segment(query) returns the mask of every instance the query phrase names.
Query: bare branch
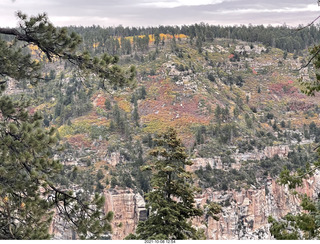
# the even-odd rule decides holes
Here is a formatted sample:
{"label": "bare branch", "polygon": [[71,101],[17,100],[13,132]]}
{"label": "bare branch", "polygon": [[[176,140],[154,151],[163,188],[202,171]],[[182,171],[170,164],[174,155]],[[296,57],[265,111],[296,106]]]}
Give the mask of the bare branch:
{"label": "bare branch", "polygon": [[309,59],[307,64],[301,67],[296,71],[298,71],[302,70],[302,69],[307,67],[320,52],[320,47],[315,54]]}
{"label": "bare branch", "polygon": [[308,175],[312,173],[318,169],[320,169],[320,166],[316,167],[315,167],[310,170],[307,172],[306,172],[302,175],[295,177],[298,179],[299,178],[303,178]]}
{"label": "bare branch", "polygon": [[320,15],[310,23],[307,25],[296,30],[296,31],[300,31],[306,28],[312,26],[310,25],[314,24],[314,22],[318,20],[320,17]]}
{"label": "bare branch", "polygon": [[13,28],[1,28],[0,26],[0,32],[1,34],[12,35],[17,37],[21,35],[22,34],[15,29]]}

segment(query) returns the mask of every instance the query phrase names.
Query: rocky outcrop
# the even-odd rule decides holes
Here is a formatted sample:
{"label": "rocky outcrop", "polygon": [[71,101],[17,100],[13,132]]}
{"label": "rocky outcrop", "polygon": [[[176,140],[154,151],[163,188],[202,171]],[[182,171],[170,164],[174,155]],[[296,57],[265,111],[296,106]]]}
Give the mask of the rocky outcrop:
{"label": "rocky outcrop", "polygon": [[[289,146],[287,145],[281,145],[277,146],[269,146],[264,149],[265,150],[249,152],[241,153],[235,153],[230,156],[235,160],[235,161],[236,162],[231,164],[231,168],[239,170],[241,167],[241,162],[245,161],[254,160],[259,160],[267,158],[272,158],[276,156],[276,154],[280,158],[285,158],[287,157],[290,150]],[[218,169],[228,169],[228,167],[224,165],[223,164],[221,158],[222,157],[216,156],[212,158],[199,158],[191,159],[193,165],[185,167],[187,171],[189,171],[193,172],[200,169],[202,167],[204,170],[206,166],[210,166],[211,168]]]}
{"label": "rocky outcrop", "polygon": [[121,157],[120,152],[112,152],[110,156],[111,157],[106,157],[105,160],[106,160],[108,165],[115,166],[121,162]]}
{"label": "rocky outcrop", "polygon": [[[278,185],[275,180],[268,178],[265,185],[258,189],[249,189],[238,192],[234,190],[230,191],[215,191],[209,188],[205,190],[194,199],[199,207],[203,207],[209,202],[218,202],[223,207],[218,222],[207,215],[196,219],[192,222],[196,227],[204,229],[207,239],[214,240],[245,240],[272,239],[269,231],[268,216],[272,216],[278,219],[290,212],[296,214],[301,210],[299,197],[290,193],[287,187]],[[105,211],[114,211],[114,217],[112,224],[113,232],[111,238],[114,240],[121,240],[129,234],[134,232],[139,221],[144,221],[147,217],[147,212],[145,206],[145,201],[141,195],[128,188],[117,188],[105,190],[104,194],[106,198]],[[54,235],[54,239],[76,239],[76,234],[57,214],[52,224],[50,232]],[[318,170],[313,177],[303,182],[303,186],[297,189],[298,192],[316,198],[320,192],[320,173]],[[199,163],[207,163],[205,160]]]}
{"label": "rocky outcrop", "polygon": [[254,53],[260,54],[265,51],[266,51],[266,48],[262,46],[257,45],[253,45],[251,48],[249,45],[237,45],[235,49],[235,52],[241,53],[243,53],[241,54],[246,53],[250,54],[252,52],[256,52]]}
{"label": "rocky outcrop", "polygon": [[252,160],[260,160],[266,158],[272,158],[276,156],[276,155],[280,157],[278,158],[285,158],[287,157],[290,150],[289,146],[287,145],[281,145],[277,146],[271,146],[265,147],[265,149],[261,151],[257,151],[242,153],[236,153],[231,156],[236,160],[236,162]]}
{"label": "rocky outcrop", "polygon": [[[254,190],[250,189],[239,192],[234,191],[226,192],[214,192],[209,189],[205,191],[201,197],[198,197],[198,202],[202,205],[209,201],[214,201],[224,205],[219,221],[215,221],[210,216],[207,221],[206,235],[208,239],[221,240],[230,240],[234,239],[238,240],[251,239],[272,239],[269,231],[268,216],[272,216],[279,219],[290,212],[294,214],[300,212],[300,199],[295,195],[290,194],[288,188],[283,186],[278,185],[275,181],[269,178],[265,186],[259,189]],[[307,195],[315,198],[320,192],[320,175],[318,171],[310,180],[304,181],[303,186],[296,191]],[[202,220],[198,220],[194,223],[198,226],[203,226]]]}
{"label": "rocky outcrop", "polygon": [[138,193],[134,193],[132,189],[126,188],[119,188],[117,187],[104,192],[106,200],[105,205],[105,212],[114,211],[114,217],[112,223],[112,230],[113,228],[112,239],[115,240],[120,240],[127,236],[128,234],[133,233],[139,221],[144,221],[147,217],[147,212],[145,208],[145,202],[142,196]]}
{"label": "rocky outcrop", "polygon": [[191,160],[193,164],[190,166],[186,166],[186,170],[189,171],[193,172],[200,169],[201,167],[204,169],[208,166],[212,167],[210,168],[222,169],[223,167],[221,159],[221,157],[220,157],[216,156],[218,157],[208,158],[199,158],[191,159]]}
{"label": "rocky outcrop", "polygon": [[280,158],[287,158],[289,151],[290,153],[290,149],[288,145],[280,145],[278,146],[269,146],[265,148],[265,149],[261,151],[257,151],[242,153],[236,153],[232,155],[232,158],[234,158],[236,163],[231,163],[231,168],[239,170],[241,167],[241,162],[244,161],[255,160],[259,160],[267,158],[272,158],[276,156],[276,155]]}
{"label": "rocky outcrop", "polygon": [[59,215],[57,210],[54,211],[54,216],[53,220],[49,229],[49,233],[53,235],[53,240],[74,240],[78,239],[78,237],[76,233],[73,229],[70,223],[69,223],[63,218]]}
{"label": "rocky outcrop", "polygon": [[277,155],[281,158],[285,158],[287,157],[290,150],[288,145],[282,145],[278,146],[271,146],[267,147],[264,149],[264,153],[265,157],[270,158],[272,158]]}
{"label": "rocky outcrop", "polygon": [[[202,218],[196,218],[193,222],[196,227],[204,229],[207,239],[216,240],[245,240],[272,239],[269,231],[268,216],[272,216],[279,219],[290,212],[294,214],[300,212],[300,200],[297,196],[290,193],[287,187],[278,185],[275,180],[269,178],[264,186],[259,189],[254,189],[242,190],[241,192],[233,191],[224,192],[207,189],[195,199],[198,206],[204,207],[208,202],[214,201],[219,203],[223,206],[219,221],[215,221],[212,217],[205,216]],[[123,239],[125,236],[134,231],[138,221],[146,219],[146,212],[144,200],[140,194],[136,194],[130,189],[124,189],[116,188],[105,193],[106,197],[106,211],[114,211],[115,214],[113,224],[113,230],[112,239]],[[320,173],[318,172],[311,179],[304,181],[303,186],[296,191],[307,195],[315,198],[320,192]],[[204,161],[196,161],[203,163],[213,163]],[[123,227],[118,227],[121,222]]]}

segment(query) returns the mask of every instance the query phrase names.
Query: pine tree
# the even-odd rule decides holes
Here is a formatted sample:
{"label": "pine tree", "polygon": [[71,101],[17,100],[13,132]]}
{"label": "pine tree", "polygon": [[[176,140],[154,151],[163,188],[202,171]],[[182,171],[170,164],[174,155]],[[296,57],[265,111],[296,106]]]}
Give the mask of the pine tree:
{"label": "pine tree", "polygon": [[[76,49],[83,40],[74,32],[69,35],[66,28],[56,28],[50,23],[46,14],[41,14],[28,18],[28,16],[18,11],[17,15],[20,20],[19,28],[0,28],[0,34],[2,34],[14,37],[14,41],[13,45],[6,42],[0,38],[0,60],[1,66],[0,71],[0,75],[9,75],[18,80],[27,79],[34,83],[44,79],[41,70],[41,62],[33,61],[30,55],[24,55],[21,49],[18,48],[20,42],[24,42],[30,45],[35,45],[46,57],[49,61],[53,61],[58,58],[68,61],[83,71],[83,73],[94,73],[104,81],[102,85],[110,84],[122,87],[131,84],[135,76],[135,69],[133,66],[126,72],[117,65],[119,58],[116,56],[111,56],[107,54],[103,54],[100,58],[96,57],[91,57],[87,51],[79,53]],[[9,58],[11,62],[7,62]]]}
{"label": "pine tree", "polygon": [[135,122],[136,126],[139,126],[139,115],[137,107],[135,107],[133,113],[133,119]]}
{"label": "pine tree", "polygon": [[300,239],[305,240],[314,240],[320,238],[320,199],[313,200],[305,195],[301,195],[301,206],[304,212],[294,215],[290,213],[285,216],[278,221],[271,216],[270,215],[267,222],[271,223],[270,230],[271,234],[278,240],[296,240]]}
{"label": "pine tree", "polygon": [[155,41],[154,39],[154,44],[158,47],[159,44],[161,39],[160,35],[157,31],[154,35]]}
{"label": "pine tree", "polygon": [[151,181],[152,191],[146,194],[147,206],[150,210],[150,214],[147,220],[139,223],[136,230],[136,234],[129,235],[126,239],[147,239],[151,240],[158,239],[172,240],[193,239],[199,239],[204,238],[203,234],[195,229],[192,225],[191,221],[193,217],[202,216],[203,211],[195,206],[195,202],[194,197],[196,192],[196,188],[192,186],[192,178],[191,173],[185,171],[185,166],[193,164],[187,158],[185,150],[177,136],[177,132],[171,128],[166,132],[155,139],[156,147],[150,151],[150,155],[154,157],[154,162],[145,168],[152,169],[152,177]]}
{"label": "pine tree", "polygon": [[[27,109],[31,105],[23,100],[14,101],[11,97],[5,96],[3,92],[8,78],[12,78],[20,82],[26,80],[33,84],[43,80],[45,76],[41,69],[45,62],[35,60],[24,50],[20,49],[21,43],[26,46],[31,44],[37,47],[40,52],[44,53],[48,61],[59,59],[69,61],[85,73],[93,73],[109,84],[120,86],[128,86],[133,79],[135,73],[133,68],[126,73],[116,65],[118,58],[106,54],[99,58],[93,58],[87,52],[80,53],[75,50],[82,40],[76,33],[69,34],[65,28],[56,29],[49,21],[44,13],[30,19],[19,11],[20,28],[0,28],[0,33],[15,38],[10,44],[1,37],[0,42],[0,179],[0,239],[50,239],[49,230],[54,214],[58,214],[72,225],[77,232],[80,238],[96,238],[111,231],[110,222],[113,216],[112,212],[104,214],[104,197],[97,195],[88,197],[80,192],[76,193],[61,187],[57,181],[57,177],[61,172],[62,164],[53,158],[54,153],[60,148],[54,128],[42,128],[43,118],[38,113],[30,114]],[[58,116],[62,111],[56,111]]]}
{"label": "pine tree", "polygon": [[[301,206],[304,211],[295,215],[289,213],[281,219],[277,220],[270,216],[268,220],[271,224],[270,229],[271,234],[277,239],[320,239],[320,195],[315,199],[311,199],[305,195],[299,195],[301,202]],[[301,187],[304,179],[307,179],[320,169],[320,161],[319,159],[311,165],[308,162],[304,167],[300,168],[295,172],[291,172],[286,166],[280,174],[278,182],[283,185],[287,185],[290,189],[294,189],[299,186]],[[320,45],[314,45],[312,49],[310,49],[309,53],[311,57],[307,63],[300,68],[307,68],[309,64],[313,62],[315,69],[320,70]],[[312,84],[308,82],[301,82],[304,86],[302,91],[308,95],[313,95],[320,90],[320,78],[319,74],[316,74],[316,81]],[[311,135],[315,126],[315,125],[312,121],[309,128]],[[291,129],[291,121],[289,121],[287,127]],[[286,59],[287,53],[285,50],[283,58]],[[318,155],[320,155],[320,150],[318,145],[317,150]],[[280,125],[284,128],[285,124],[284,123]]]}
{"label": "pine tree", "polygon": [[112,217],[112,212],[105,216],[103,210],[104,198],[97,195],[92,199],[87,199],[86,202],[78,195],[57,186],[55,178],[60,172],[62,167],[61,163],[53,159],[53,152],[58,149],[56,147],[55,129],[46,130],[42,128],[42,117],[37,113],[30,115],[27,111],[27,107],[31,104],[21,101],[15,102],[9,97],[5,96],[1,96],[0,101],[0,111],[2,118],[0,124],[0,228],[0,239],[46,239],[50,238],[49,232],[49,227],[52,221],[53,211],[55,207],[60,215],[67,221],[72,222],[80,237],[85,238],[90,236],[94,238],[111,230],[110,222]]}
{"label": "pine tree", "polygon": [[[307,195],[298,194],[298,196],[301,200],[300,204],[302,208],[303,212],[294,215],[290,213],[283,217],[278,220],[269,215],[268,222],[271,224],[270,229],[271,234],[277,239],[282,240],[295,239],[301,239],[305,240],[314,239],[320,239],[320,199],[319,195],[316,199],[312,199],[306,196]],[[280,174],[278,181],[281,185],[286,185],[292,190],[299,186],[301,187],[304,179],[307,179],[320,169],[320,160],[313,163],[313,165],[307,164],[303,167],[298,169],[296,172],[292,172],[285,167]],[[319,147],[317,153],[320,154]],[[295,191],[293,193],[297,194]]]}

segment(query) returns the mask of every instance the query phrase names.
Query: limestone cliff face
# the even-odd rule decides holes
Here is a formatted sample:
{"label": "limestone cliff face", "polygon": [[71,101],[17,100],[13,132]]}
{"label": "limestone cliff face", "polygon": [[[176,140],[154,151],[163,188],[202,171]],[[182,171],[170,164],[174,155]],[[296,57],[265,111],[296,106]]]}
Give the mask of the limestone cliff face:
{"label": "limestone cliff face", "polygon": [[[213,201],[218,202],[224,206],[220,215],[219,221],[214,221],[211,217],[205,216],[201,218],[197,218],[193,222],[196,227],[205,229],[207,239],[218,240],[234,240],[257,239],[272,239],[269,231],[269,227],[267,219],[271,215],[276,218],[280,218],[290,212],[297,213],[300,209],[300,201],[298,197],[290,194],[288,188],[277,184],[273,179],[269,178],[265,186],[258,189],[254,189],[242,190],[241,192],[233,191],[221,192],[210,189],[206,189],[202,194],[197,196],[195,200],[198,205],[203,207],[208,201]],[[114,211],[113,229],[112,240],[122,239],[127,235],[134,231],[139,220],[147,219],[144,200],[140,194],[136,194],[130,189],[124,189],[116,188],[105,192],[106,200],[106,211]],[[304,181],[303,187],[299,188],[297,192],[305,193],[309,196],[315,197],[320,191],[320,173],[318,172],[310,180]],[[118,225],[122,223],[121,227]]]}
{"label": "limestone cliff face", "polygon": [[193,172],[200,169],[201,167],[204,168],[208,165],[212,168],[221,169],[223,168],[222,162],[220,157],[218,156],[217,156],[213,158],[197,158],[190,160],[192,161],[192,165],[190,166],[186,166],[186,170],[189,171]]}
{"label": "limestone cliff face", "polygon": [[[205,216],[195,219],[193,222],[196,227],[205,229],[207,239],[216,240],[272,239],[269,230],[269,226],[267,220],[270,215],[276,218],[280,218],[290,212],[293,213],[300,211],[300,201],[298,197],[290,194],[288,188],[277,184],[273,179],[269,178],[264,186],[259,189],[250,189],[239,192],[235,191],[214,191],[211,189],[206,189],[199,195],[195,199],[198,206],[203,207],[208,202],[214,201],[219,203],[223,206],[219,221],[215,221],[211,217]],[[147,217],[147,212],[145,206],[145,201],[141,195],[128,188],[117,188],[105,190],[104,194],[106,198],[105,211],[114,211],[114,217],[112,224],[113,232],[111,238],[114,240],[120,240],[129,234],[134,232],[139,221],[144,221]],[[76,234],[65,221],[56,215],[50,231],[54,235],[54,239],[77,239]],[[320,193],[320,173],[318,170],[313,177],[304,181],[303,186],[296,190],[300,193],[307,194],[308,196],[315,197]]]}
{"label": "limestone cliff face", "polygon": [[276,155],[277,155],[281,158],[284,158],[288,156],[289,150],[289,146],[287,145],[282,145],[278,146],[270,146],[265,148],[263,152],[264,152],[264,155],[268,158],[272,158]]}
{"label": "limestone cliff face", "polygon": [[[298,197],[290,194],[288,188],[277,184],[274,180],[270,178],[265,186],[259,189],[242,190],[241,192],[232,191],[226,192],[214,192],[209,189],[196,199],[200,205],[204,205],[207,200],[219,202],[222,204],[227,202],[227,206],[224,207],[219,221],[215,221],[210,216],[207,220],[207,226],[206,231],[207,239],[221,240],[242,239],[271,239],[267,220],[270,215],[276,218],[282,217],[288,213],[297,213],[300,209],[300,201]],[[315,197],[320,193],[320,173],[318,172],[309,180],[303,182],[303,187],[299,188],[298,192],[307,194],[308,196]],[[199,219],[194,222],[196,226],[203,227],[202,220]]]}
{"label": "limestone cliff face", "polygon": [[[112,223],[112,230],[111,238],[115,240],[120,240],[124,238],[129,234],[134,232],[137,225],[139,221],[144,221],[147,217],[147,212],[145,206],[145,202],[142,196],[138,193],[134,193],[132,189],[126,188],[117,188],[106,190],[104,193],[106,199],[105,204],[105,211],[106,213],[110,211],[114,212],[114,217]],[[72,240],[79,239],[75,231],[73,230],[71,225],[58,215],[56,210],[55,213],[54,218],[49,231],[53,235],[53,239],[58,240]]]}
{"label": "limestone cliff face", "polygon": [[57,210],[55,209],[54,213],[55,212],[53,220],[51,225],[49,229],[49,233],[53,235],[53,239],[56,240],[74,240],[78,239],[78,237],[76,233],[73,229],[70,223],[68,223],[65,219],[60,216],[59,215]]}
{"label": "limestone cliff face", "polygon": [[106,212],[110,211],[114,211],[114,218],[112,222],[112,230],[113,228],[112,239],[115,240],[120,240],[127,236],[128,234],[133,233],[139,221],[145,220],[147,216],[147,212],[145,208],[145,203],[143,197],[138,193],[134,193],[132,189],[126,188],[116,188],[108,190],[104,193],[106,198],[105,207]]}
{"label": "limestone cliff face", "polygon": [[[231,168],[239,170],[241,167],[241,162],[243,161],[254,160],[259,160],[267,158],[272,158],[277,155],[281,158],[285,158],[287,157],[290,150],[288,145],[281,145],[277,146],[269,146],[264,149],[265,150],[242,153],[235,153],[230,156],[235,160],[235,161],[236,162],[231,164]],[[229,166],[225,165],[223,165],[221,158],[222,157],[216,156],[212,158],[196,158],[191,160],[193,164],[191,166],[187,166],[185,170],[193,172],[197,170],[199,170],[202,166],[203,170],[208,164],[211,168],[220,169],[229,169]]]}

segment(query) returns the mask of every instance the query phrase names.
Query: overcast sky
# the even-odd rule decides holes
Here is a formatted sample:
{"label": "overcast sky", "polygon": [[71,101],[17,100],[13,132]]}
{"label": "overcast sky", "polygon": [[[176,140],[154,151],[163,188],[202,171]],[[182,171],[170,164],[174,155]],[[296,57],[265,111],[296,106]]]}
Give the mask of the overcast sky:
{"label": "overcast sky", "polygon": [[157,0],[47,0],[0,0],[0,26],[5,27],[9,26],[14,27],[18,23],[14,13],[19,10],[30,15],[46,12],[54,25],[59,26],[77,25],[90,26],[94,25],[107,26],[148,26],[171,25],[188,25],[202,22],[217,25],[234,25],[249,24],[258,25],[262,24],[267,25],[281,25],[285,23],[290,26],[295,26],[299,24],[307,24],[314,20],[320,13],[320,7],[317,3],[317,0]]}

